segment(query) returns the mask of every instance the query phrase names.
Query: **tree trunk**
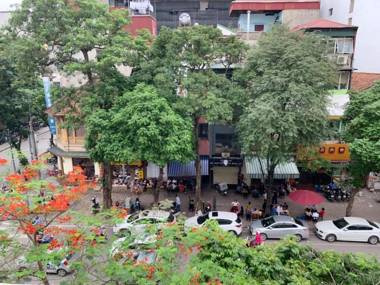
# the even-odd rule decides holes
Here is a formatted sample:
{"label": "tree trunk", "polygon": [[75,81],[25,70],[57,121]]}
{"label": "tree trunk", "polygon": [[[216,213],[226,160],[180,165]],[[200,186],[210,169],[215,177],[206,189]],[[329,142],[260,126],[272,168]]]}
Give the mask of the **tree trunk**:
{"label": "tree trunk", "polygon": [[[38,261],[37,264],[38,266],[38,270],[41,272],[45,272],[45,269],[41,261]],[[49,281],[46,275],[46,273],[42,280],[43,284],[46,285],[50,285]]]}
{"label": "tree trunk", "polygon": [[102,180],[103,200],[103,207],[104,209],[108,209],[112,207],[112,168],[111,163],[107,161],[103,163],[103,176]]}
{"label": "tree trunk", "polygon": [[160,188],[161,190],[163,183],[163,167],[160,166],[159,169],[159,174],[157,183],[155,184],[154,191],[154,205],[157,206],[159,201]]}
{"label": "tree trunk", "polygon": [[198,121],[198,117],[195,118],[194,126],[194,130],[195,148],[196,153],[195,164],[196,183],[195,194],[195,199],[196,211],[202,209],[201,196],[201,168],[200,157],[198,151],[198,145],[199,147],[198,138],[198,132],[199,126]]}
{"label": "tree trunk", "polygon": [[352,191],[351,196],[348,202],[346,209],[346,216],[349,217],[352,215],[352,210],[354,202],[355,197],[356,195],[360,190],[360,188],[354,188]]}
{"label": "tree trunk", "polygon": [[267,200],[266,207],[267,208],[263,209],[265,214],[270,215],[271,213],[271,209],[273,194],[273,186],[274,172],[274,168],[276,167],[270,167],[272,168],[268,169],[268,174],[265,187],[267,194]]}

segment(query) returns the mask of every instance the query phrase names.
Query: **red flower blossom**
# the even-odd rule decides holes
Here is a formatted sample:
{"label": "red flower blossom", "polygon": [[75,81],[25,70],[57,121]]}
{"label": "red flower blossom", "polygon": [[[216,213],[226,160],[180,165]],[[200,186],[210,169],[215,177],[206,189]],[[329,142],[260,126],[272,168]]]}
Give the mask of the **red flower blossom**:
{"label": "red flower blossom", "polygon": [[3,158],[0,158],[0,165],[4,165],[7,164],[7,160]]}
{"label": "red flower blossom", "polygon": [[53,239],[50,243],[48,247],[48,249],[52,250],[53,249],[60,248],[63,244],[58,241],[57,239]]}
{"label": "red flower blossom", "polygon": [[37,228],[30,223],[26,224],[23,228],[24,232],[28,234],[35,234],[37,230]]}

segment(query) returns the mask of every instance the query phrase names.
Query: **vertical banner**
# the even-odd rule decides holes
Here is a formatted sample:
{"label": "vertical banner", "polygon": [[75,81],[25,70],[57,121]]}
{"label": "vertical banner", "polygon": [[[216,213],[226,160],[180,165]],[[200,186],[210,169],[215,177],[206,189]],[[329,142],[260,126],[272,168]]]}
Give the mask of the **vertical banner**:
{"label": "vertical banner", "polygon": [[[49,77],[43,77],[44,94],[46,107],[49,108],[52,106],[51,93],[51,83]],[[54,117],[48,116],[48,123],[50,130],[51,134],[55,135],[56,133],[56,126]]]}

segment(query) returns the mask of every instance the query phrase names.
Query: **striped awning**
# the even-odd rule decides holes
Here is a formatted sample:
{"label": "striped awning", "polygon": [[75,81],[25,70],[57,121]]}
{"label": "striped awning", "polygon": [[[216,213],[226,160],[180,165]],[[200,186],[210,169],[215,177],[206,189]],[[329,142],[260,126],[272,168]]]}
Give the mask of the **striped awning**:
{"label": "striped awning", "polygon": [[[246,174],[255,179],[259,179],[263,178],[263,171],[264,173],[264,177],[268,176],[267,175],[266,160],[264,159],[255,158],[251,159],[247,158],[245,160]],[[280,179],[299,178],[300,174],[298,168],[294,162],[289,162],[285,163],[282,163],[276,166],[274,173],[274,179]]]}
{"label": "striped awning", "polygon": [[[168,165],[168,177],[195,177],[195,163],[194,161],[184,164],[177,162],[173,161],[175,162],[170,162]],[[209,175],[208,158],[201,158],[201,176],[205,176]]]}

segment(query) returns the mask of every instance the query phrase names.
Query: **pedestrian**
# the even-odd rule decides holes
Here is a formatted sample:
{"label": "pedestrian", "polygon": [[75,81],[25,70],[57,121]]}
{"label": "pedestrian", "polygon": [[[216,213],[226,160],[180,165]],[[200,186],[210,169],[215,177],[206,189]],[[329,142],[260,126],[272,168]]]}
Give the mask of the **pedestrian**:
{"label": "pedestrian", "polygon": [[134,204],[134,208],[136,211],[140,211],[141,209],[141,204],[139,198],[137,197]]}
{"label": "pedestrian", "polygon": [[250,200],[246,206],[246,220],[251,221],[252,217],[252,205]]}
{"label": "pedestrian", "polygon": [[263,196],[263,199],[265,203],[267,200],[267,192],[264,192],[262,196]]}
{"label": "pedestrian", "polygon": [[314,210],[312,210],[312,218],[313,222],[316,222],[314,223],[318,222],[319,218],[319,214],[318,211]]}
{"label": "pedestrian", "polygon": [[177,195],[176,194],[175,205],[175,210],[176,212],[180,212],[181,210],[181,201],[179,196]]}
{"label": "pedestrian", "polygon": [[244,210],[243,205],[240,205],[240,208],[238,213],[238,217],[241,218],[244,216]]}
{"label": "pedestrian", "polygon": [[190,198],[189,203],[189,211],[191,212],[195,211],[195,202],[193,198]]}
{"label": "pedestrian", "polygon": [[278,193],[277,189],[276,189],[273,194],[272,199],[272,204],[277,204],[278,202]]}
{"label": "pedestrian", "polygon": [[281,205],[279,203],[276,208],[277,215],[282,215],[283,211],[283,209]]}
{"label": "pedestrian", "polygon": [[271,215],[273,216],[277,215],[277,205],[275,205],[271,204],[270,208],[271,206]]}
{"label": "pedestrian", "polygon": [[255,238],[255,244],[256,246],[260,246],[261,245],[263,241],[262,240],[261,233],[258,231],[256,231]]}
{"label": "pedestrian", "polygon": [[320,220],[323,220],[325,215],[325,208],[322,208],[320,212],[319,211],[319,216]]}
{"label": "pedestrian", "polygon": [[231,204],[231,212],[236,213],[238,213],[240,209],[239,205],[240,207],[240,205],[238,201],[236,200],[234,200]]}

